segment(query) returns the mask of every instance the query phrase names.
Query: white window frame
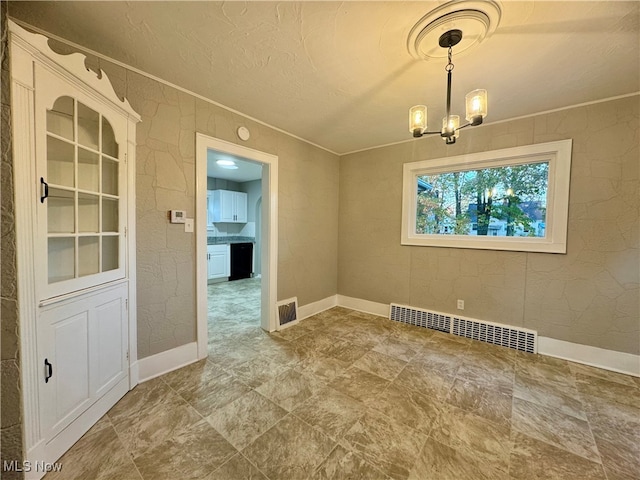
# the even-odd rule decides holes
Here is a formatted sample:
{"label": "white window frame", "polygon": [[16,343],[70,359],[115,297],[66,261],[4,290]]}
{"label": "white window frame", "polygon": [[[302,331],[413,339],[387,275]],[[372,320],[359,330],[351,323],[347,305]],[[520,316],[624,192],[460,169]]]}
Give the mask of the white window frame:
{"label": "white window frame", "polygon": [[[401,244],[406,245],[478,249],[555,253],[566,253],[566,248],[572,139],[559,141],[436,159],[407,163],[403,167],[403,192]],[[545,237],[502,237],[459,235],[424,234],[416,233],[416,219],[417,177],[422,176],[477,169],[509,166],[543,161],[549,163],[549,172],[547,196],[546,231]]]}

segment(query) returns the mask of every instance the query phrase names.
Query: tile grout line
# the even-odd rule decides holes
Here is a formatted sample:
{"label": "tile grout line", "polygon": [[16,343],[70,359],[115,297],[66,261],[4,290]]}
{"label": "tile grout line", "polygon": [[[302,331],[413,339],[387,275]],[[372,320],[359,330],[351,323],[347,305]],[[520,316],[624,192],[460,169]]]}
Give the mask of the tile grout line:
{"label": "tile grout line", "polygon": [[145,480],[136,463],[135,460],[124,443],[118,431],[115,427],[111,421],[111,426],[113,429],[118,439],[118,441],[129,459],[133,465],[135,470],[138,474],[141,480]]}
{"label": "tile grout line", "polygon": [[[601,456],[597,447],[595,440],[592,435],[590,425],[588,421],[577,419],[571,415],[563,414],[562,415],[576,419],[576,420],[585,422],[589,428],[589,432],[591,436],[594,441],[594,445],[596,448],[596,452],[600,461],[595,461],[579,453],[568,450],[562,446],[556,445],[550,442],[545,439],[534,437],[530,435],[522,430],[513,427],[513,412],[512,415],[512,431],[518,433],[536,441],[540,442],[560,450],[568,454],[576,456],[586,461],[597,464],[602,466],[604,471],[604,466],[601,461]],[[534,405],[541,406],[533,402],[529,402],[528,400],[518,398],[514,396],[513,401],[517,399],[523,402],[530,403]],[[543,406],[542,406],[544,408],[548,408]]]}

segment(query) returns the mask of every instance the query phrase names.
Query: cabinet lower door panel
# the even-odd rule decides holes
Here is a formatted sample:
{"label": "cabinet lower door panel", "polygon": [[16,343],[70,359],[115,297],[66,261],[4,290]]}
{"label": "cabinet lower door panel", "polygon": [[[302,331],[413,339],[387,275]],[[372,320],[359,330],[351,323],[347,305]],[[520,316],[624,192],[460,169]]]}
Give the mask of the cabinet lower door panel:
{"label": "cabinet lower door panel", "polygon": [[211,277],[216,278],[222,277],[226,276],[227,272],[227,255],[215,254],[211,253]]}
{"label": "cabinet lower door panel", "polygon": [[52,357],[47,360],[52,366],[48,368],[45,364],[45,376],[52,375],[48,382],[55,391],[54,396],[55,413],[53,429],[57,431],[65,426],[89,406],[91,399],[89,384],[89,348],[88,344],[89,318],[89,312],[85,311],[69,318],[63,319],[51,325],[52,337],[55,347]]}
{"label": "cabinet lower door panel", "polygon": [[95,327],[97,331],[95,350],[96,354],[96,376],[97,384],[95,388],[96,394],[99,398],[126,375],[126,344],[122,341],[128,337],[123,330],[125,324],[122,320],[126,313],[126,308],[124,304],[124,298],[118,297],[98,306],[95,311]]}
{"label": "cabinet lower door panel", "polygon": [[47,438],[53,438],[83,414],[93,404],[124,378],[128,378],[127,350],[128,338],[128,322],[126,309],[127,285],[123,284],[71,298],[51,306],[41,308],[39,319],[38,340],[42,369],[42,376],[40,386],[41,426]]}

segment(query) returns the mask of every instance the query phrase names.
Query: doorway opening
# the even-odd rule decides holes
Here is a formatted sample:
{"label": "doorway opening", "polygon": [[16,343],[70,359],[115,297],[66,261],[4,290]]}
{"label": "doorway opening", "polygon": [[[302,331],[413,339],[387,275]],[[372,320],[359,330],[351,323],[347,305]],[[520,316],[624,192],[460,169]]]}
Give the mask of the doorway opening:
{"label": "doorway opening", "polygon": [[272,331],[276,330],[277,218],[277,156],[200,134],[196,134],[196,220],[197,330],[198,358],[204,358],[208,355],[209,315],[215,321],[260,325],[263,330]]}
{"label": "doorway opening", "polygon": [[261,280],[259,263],[261,244],[258,229],[258,212],[256,208],[262,197],[262,164],[208,148],[207,153],[207,274],[208,332],[210,336],[238,334],[260,326],[261,313]]}

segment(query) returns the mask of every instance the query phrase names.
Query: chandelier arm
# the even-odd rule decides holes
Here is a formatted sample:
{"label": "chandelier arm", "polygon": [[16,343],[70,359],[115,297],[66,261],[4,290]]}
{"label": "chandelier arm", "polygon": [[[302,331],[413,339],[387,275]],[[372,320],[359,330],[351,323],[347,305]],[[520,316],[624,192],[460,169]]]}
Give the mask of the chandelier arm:
{"label": "chandelier arm", "polygon": [[458,127],[457,130],[461,130],[462,129],[470,126],[474,126],[472,122],[469,122],[463,125]]}

